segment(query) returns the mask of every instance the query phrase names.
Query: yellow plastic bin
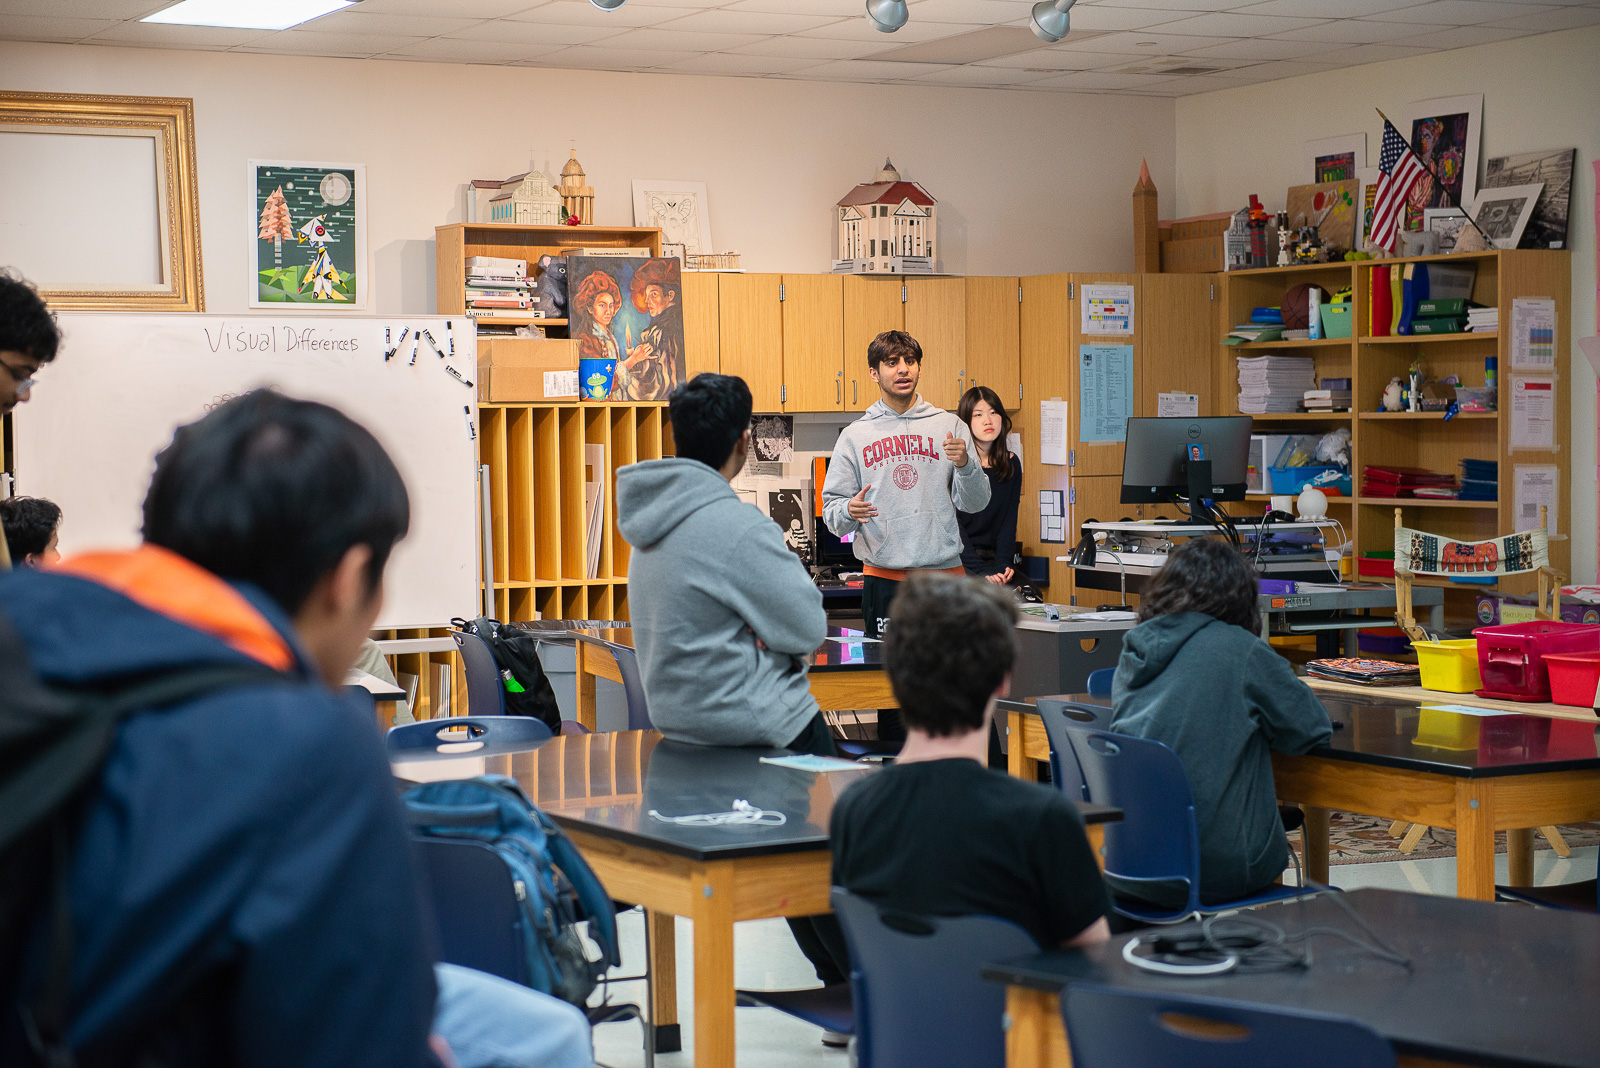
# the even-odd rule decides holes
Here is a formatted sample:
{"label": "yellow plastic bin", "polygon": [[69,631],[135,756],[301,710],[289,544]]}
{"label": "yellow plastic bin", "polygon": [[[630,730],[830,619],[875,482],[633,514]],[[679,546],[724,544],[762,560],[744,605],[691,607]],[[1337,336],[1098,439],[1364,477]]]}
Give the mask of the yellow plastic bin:
{"label": "yellow plastic bin", "polygon": [[1482,687],[1477,652],[1477,639],[1463,639],[1414,642],[1412,647],[1418,658],[1421,688],[1431,690],[1456,693],[1472,693]]}

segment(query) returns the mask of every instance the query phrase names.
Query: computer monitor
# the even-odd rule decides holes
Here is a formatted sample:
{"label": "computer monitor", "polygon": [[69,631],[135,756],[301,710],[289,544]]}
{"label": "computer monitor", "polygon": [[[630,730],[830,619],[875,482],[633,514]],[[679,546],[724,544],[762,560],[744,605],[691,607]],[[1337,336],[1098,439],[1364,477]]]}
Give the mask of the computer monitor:
{"label": "computer monitor", "polygon": [[[1252,419],[1248,416],[1168,418],[1128,418],[1120,502],[1125,503],[1168,503],[1180,498],[1190,499],[1191,515],[1198,516],[1196,496],[1217,501],[1245,500]],[[1195,476],[1195,493],[1191,493],[1191,474]]]}
{"label": "computer monitor", "polygon": [[817,533],[815,544],[817,551],[816,565],[832,567],[841,571],[860,571],[860,561],[854,554],[852,544],[855,534],[850,534],[842,539],[834,535],[819,517],[816,527]]}

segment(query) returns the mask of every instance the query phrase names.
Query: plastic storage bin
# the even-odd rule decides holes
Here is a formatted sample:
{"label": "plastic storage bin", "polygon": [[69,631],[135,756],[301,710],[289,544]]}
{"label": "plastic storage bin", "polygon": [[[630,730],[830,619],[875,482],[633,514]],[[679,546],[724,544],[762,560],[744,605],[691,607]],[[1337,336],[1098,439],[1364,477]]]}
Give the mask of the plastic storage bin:
{"label": "plastic storage bin", "polygon": [[1576,653],[1572,654],[1551,654],[1544,657],[1549,675],[1552,700],[1558,704],[1590,708],[1595,708],[1596,691],[1600,686],[1600,653]]}
{"label": "plastic storage bin", "polygon": [[[1335,465],[1284,468],[1274,467],[1269,468],[1273,495],[1297,494],[1307,485],[1312,483],[1325,472],[1341,472],[1341,468]],[[1334,483],[1315,487],[1332,496],[1349,494],[1351,486],[1350,476],[1346,472]]]}
{"label": "plastic storage bin", "polygon": [[1363,553],[1359,558],[1358,565],[1358,574],[1363,577],[1384,578],[1395,578],[1393,551]]}
{"label": "plastic storage bin", "polygon": [[1478,643],[1476,639],[1454,639],[1438,641],[1414,642],[1412,647],[1417,656],[1421,675],[1420,684],[1424,689],[1455,693],[1472,693],[1483,686],[1478,663]]}
{"label": "plastic storage bin", "polygon": [[1352,302],[1323,304],[1319,306],[1323,337],[1328,339],[1349,338],[1352,334]]}
{"label": "plastic storage bin", "polygon": [[1358,633],[1358,650],[1363,653],[1382,655],[1403,655],[1410,651],[1411,643],[1405,632],[1398,627],[1361,629]]}
{"label": "plastic storage bin", "polygon": [[1556,653],[1600,653],[1600,626],[1551,621],[1535,621],[1475,629],[1474,636],[1478,642],[1478,655],[1482,686],[1477,692],[1479,696],[1518,701],[1550,701],[1549,673],[1543,657]]}

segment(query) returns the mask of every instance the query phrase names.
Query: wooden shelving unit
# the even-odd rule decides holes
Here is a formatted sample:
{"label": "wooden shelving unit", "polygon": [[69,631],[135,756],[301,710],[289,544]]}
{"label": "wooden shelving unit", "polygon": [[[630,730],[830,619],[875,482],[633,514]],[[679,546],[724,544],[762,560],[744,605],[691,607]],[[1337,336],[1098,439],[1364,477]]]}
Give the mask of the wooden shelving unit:
{"label": "wooden shelving unit", "polygon": [[[673,454],[670,428],[663,403],[534,403],[481,405],[480,459],[489,466],[493,531],[496,617],[506,622],[540,618],[628,619],[626,575],[630,548],[616,528],[615,489],[617,467]],[[590,444],[605,448],[602,542],[596,576],[586,575],[585,449]]]}
{"label": "wooden shelving unit", "polygon": [[[1557,308],[1558,369],[1566,365],[1564,354],[1571,343],[1569,252],[1522,250],[1288,267],[1226,273],[1219,276],[1224,293],[1222,331],[1247,320],[1253,307],[1278,304],[1290,285],[1312,281],[1330,292],[1352,286],[1354,334],[1351,338],[1220,347],[1216,384],[1222,413],[1237,413],[1237,372],[1234,358],[1244,350],[1290,349],[1314,359],[1316,377],[1351,377],[1355,412],[1279,414],[1253,417],[1264,431],[1284,432],[1289,426],[1352,428],[1352,473],[1358,493],[1363,465],[1374,464],[1413,466],[1456,474],[1461,458],[1496,460],[1500,464],[1497,502],[1359,497],[1330,497],[1331,514],[1347,527],[1358,554],[1393,549],[1393,509],[1400,506],[1404,520],[1420,529],[1466,540],[1483,540],[1530,526],[1513,514],[1516,464],[1557,465],[1561,497],[1556,517],[1557,532],[1570,534],[1571,510],[1568,495],[1570,465],[1569,380],[1556,377],[1557,451],[1510,451],[1510,419],[1499,412],[1461,413],[1446,422],[1441,413],[1390,413],[1377,410],[1384,386],[1419,358],[1430,380],[1454,374],[1469,387],[1484,384],[1484,357],[1496,356],[1502,409],[1509,395],[1512,299],[1519,297],[1551,297]],[[1373,268],[1416,262],[1472,263],[1478,266],[1472,300],[1499,309],[1501,331],[1441,335],[1365,336]],[[1472,595],[1487,589],[1523,595],[1534,587],[1532,577],[1513,577],[1495,586],[1441,582],[1453,595],[1446,600],[1447,616],[1459,622],[1470,615]],[[1565,573],[1570,569],[1570,540],[1551,541],[1551,564]]]}

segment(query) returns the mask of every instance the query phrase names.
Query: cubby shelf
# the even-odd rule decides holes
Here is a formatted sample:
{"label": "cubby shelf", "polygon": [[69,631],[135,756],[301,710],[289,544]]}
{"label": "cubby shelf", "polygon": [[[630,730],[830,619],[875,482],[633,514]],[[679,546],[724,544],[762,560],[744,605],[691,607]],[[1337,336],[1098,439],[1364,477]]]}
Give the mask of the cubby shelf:
{"label": "cubby shelf", "polygon": [[1362,420],[1395,421],[1424,421],[1431,420],[1439,423],[1452,422],[1456,420],[1492,420],[1498,418],[1498,412],[1459,412],[1446,421],[1441,412],[1360,412],[1357,417]]}
{"label": "cubby shelf", "polygon": [[1498,331],[1441,334],[1417,334],[1373,337],[1365,336],[1358,339],[1361,345],[1384,345],[1429,344],[1440,342],[1475,341],[1480,340],[1498,340]]}
{"label": "cubby shelf", "polygon": [[1251,416],[1258,422],[1299,421],[1348,421],[1352,418],[1350,411],[1325,413],[1315,412],[1278,413],[1257,414]]}
{"label": "cubby shelf", "polygon": [[1335,338],[1333,339],[1293,339],[1262,342],[1246,342],[1231,347],[1237,349],[1277,349],[1340,346],[1348,346],[1349,338]]}
{"label": "cubby shelf", "polygon": [[1357,502],[1365,506],[1382,506],[1408,508],[1416,507],[1479,510],[1496,510],[1499,506],[1499,501],[1467,501],[1451,499],[1405,498],[1370,497],[1359,497]]}

